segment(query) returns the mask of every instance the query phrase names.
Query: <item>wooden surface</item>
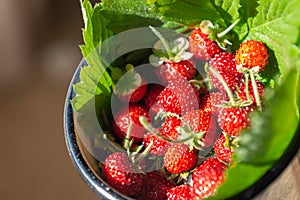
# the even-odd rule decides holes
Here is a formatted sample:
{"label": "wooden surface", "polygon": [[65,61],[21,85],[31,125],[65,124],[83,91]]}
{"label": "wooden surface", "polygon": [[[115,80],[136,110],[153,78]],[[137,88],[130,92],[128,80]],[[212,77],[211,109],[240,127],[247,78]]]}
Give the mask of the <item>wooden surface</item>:
{"label": "wooden surface", "polygon": [[263,192],[257,196],[254,200],[300,200],[300,150],[297,155],[290,164],[278,178]]}

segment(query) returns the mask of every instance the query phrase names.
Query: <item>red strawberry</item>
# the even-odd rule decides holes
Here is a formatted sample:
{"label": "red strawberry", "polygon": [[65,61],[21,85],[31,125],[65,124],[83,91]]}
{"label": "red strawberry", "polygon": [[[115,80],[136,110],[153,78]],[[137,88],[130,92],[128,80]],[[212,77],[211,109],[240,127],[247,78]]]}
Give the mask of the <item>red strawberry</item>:
{"label": "red strawberry", "polygon": [[225,147],[226,139],[222,133],[219,138],[216,141],[214,145],[214,150],[216,154],[217,158],[225,162],[230,163],[232,160],[233,150],[229,147]]}
{"label": "red strawberry", "polygon": [[183,125],[189,125],[192,131],[196,132],[194,133],[201,132],[206,132],[209,130],[210,126],[215,124],[210,122],[213,122],[211,121],[212,117],[211,112],[207,112],[197,109],[199,110],[194,110],[190,111],[184,115],[183,115],[182,119]]}
{"label": "red strawberry", "polygon": [[142,188],[136,198],[136,199],[141,200],[163,200],[167,199],[167,191],[175,186],[175,183],[171,180],[169,180],[163,176],[156,172],[148,172],[144,178],[144,182],[142,186]]}
{"label": "red strawberry", "polygon": [[139,119],[140,116],[144,116],[145,118],[149,119],[149,114],[146,108],[145,109],[142,105],[135,103],[130,103],[128,107],[123,108],[116,114],[115,119],[112,126],[114,133],[122,140],[123,140],[129,127],[130,123],[132,123],[132,129],[130,134],[131,138],[132,139],[136,142],[138,142],[142,141],[145,133],[146,133],[146,129],[140,124]]}
{"label": "red strawberry", "polygon": [[194,55],[197,58],[203,61],[207,61],[212,58],[217,54],[221,52],[222,52],[222,50],[218,45],[217,43],[208,38],[209,35],[202,32],[200,28],[195,28],[197,29],[194,29],[189,37],[189,45],[190,43],[189,49]]}
{"label": "red strawberry", "polygon": [[229,52],[222,52],[218,54],[212,59],[211,60],[209,64],[213,67],[218,71],[224,71],[231,72],[235,74],[239,73],[237,70],[235,62],[235,58],[234,54],[233,54]]}
{"label": "red strawberry", "polygon": [[253,109],[252,107],[227,107],[229,108],[224,108],[220,110],[218,117],[218,123],[222,130],[226,133],[232,136],[239,136],[241,131],[245,129],[249,128],[250,123],[250,119],[248,115]]}
{"label": "red strawberry", "polygon": [[213,195],[218,187],[223,183],[224,179],[224,171],[226,167],[225,165],[216,158],[209,158],[200,165],[193,171],[192,175],[194,194],[200,199],[206,198],[207,197]]}
{"label": "red strawberry", "polygon": [[168,190],[167,194],[168,200],[190,200],[194,198],[193,191],[193,187],[189,185],[185,184],[174,187]]}
{"label": "red strawberry", "polygon": [[147,91],[148,86],[147,81],[143,78],[142,77],[142,82],[140,86],[135,89],[137,90],[134,90],[129,99],[130,104],[131,103],[133,102],[137,102],[139,101],[143,98]]}
{"label": "red strawberry", "polygon": [[219,110],[224,103],[224,102],[228,102],[229,99],[228,98],[226,94],[218,92],[213,92],[204,96],[201,101],[200,105],[200,109],[206,112],[210,112],[214,115],[218,115]]}
{"label": "red strawberry", "polygon": [[[247,100],[247,96],[246,83],[242,83],[239,89],[238,94],[239,98],[243,101],[245,101]],[[248,84],[248,92],[250,99],[253,103],[255,106],[256,104],[256,102],[253,87],[251,81],[249,81]],[[258,80],[256,80],[257,89],[260,99],[264,96],[264,87],[262,83]]]}
{"label": "red strawberry", "polygon": [[172,82],[168,84],[166,88],[162,91],[158,97],[158,99],[157,103],[162,107],[165,112],[169,112],[174,113],[179,115],[198,108],[199,106],[199,96],[198,92],[195,87],[190,84],[187,80],[183,79],[178,79],[177,82]]}
{"label": "red strawberry", "polygon": [[[144,137],[143,142],[144,140],[144,146],[147,148],[151,141],[153,142],[153,146],[150,149],[150,153],[159,156],[164,156],[170,144],[170,143],[160,138],[156,135],[150,132],[148,132]],[[161,133],[159,132],[161,131],[157,130],[158,133]]]}
{"label": "red strawberry", "polygon": [[243,67],[250,69],[257,67],[259,71],[263,71],[268,62],[268,56],[269,58],[268,50],[264,43],[257,41],[253,40],[249,40],[240,44],[240,48],[236,51],[236,55],[235,58],[237,65],[241,65]]}
{"label": "red strawberry", "polygon": [[130,70],[121,77],[117,83],[114,88],[114,92],[118,97],[121,100],[127,102],[137,102],[141,100],[143,98],[147,91],[148,86],[147,82],[140,74],[135,72],[134,70]]}
{"label": "red strawberry", "polygon": [[197,72],[192,60],[182,60],[177,62],[173,61],[166,60],[163,64],[158,67],[156,71],[157,76],[164,82],[166,83],[171,82],[176,82],[178,78],[183,78],[183,77],[188,80],[192,79],[192,77],[196,75],[196,71]]}
{"label": "red strawberry", "polygon": [[181,120],[176,117],[170,116],[171,117],[167,117],[165,121],[162,125],[162,135],[167,138],[170,139],[174,139],[174,140],[178,138],[178,130],[177,132],[176,128],[181,125]]}
{"label": "red strawberry", "polygon": [[[235,62],[233,54],[225,52],[216,55],[209,63],[209,65],[217,71],[224,80],[229,88],[233,91],[237,90],[236,89],[240,84],[243,80],[244,76],[243,74],[237,71]],[[217,76],[211,71],[209,71],[209,75],[212,83],[215,88],[223,92],[225,90],[224,86]]]}
{"label": "red strawberry", "polygon": [[210,112],[206,112],[201,109],[202,110],[193,110],[185,114],[182,118],[182,122],[183,126],[188,124],[192,131],[196,133],[201,132],[206,132],[201,140],[205,145],[202,147],[208,147],[212,145],[216,138],[217,132],[218,127],[217,129],[216,117]]}
{"label": "red strawberry", "polygon": [[138,193],[140,190],[142,186],[143,182],[141,174],[138,173],[135,169],[133,165],[130,161],[126,153],[121,152],[117,152],[112,154],[107,157],[103,164],[102,171],[103,177],[108,184],[115,189],[122,193],[126,195],[132,196]]}
{"label": "red strawberry", "polygon": [[159,95],[164,89],[165,87],[161,85],[157,84],[151,84],[149,88],[148,89],[147,93],[145,96],[144,95],[143,102],[146,108],[149,109],[149,113],[154,115],[155,117],[157,113],[158,113],[160,108],[157,103],[157,99]]}
{"label": "red strawberry", "polygon": [[173,143],[168,149],[165,155],[164,160],[164,165],[167,170],[171,173],[174,174],[178,174],[183,172],[188,171],[194,167],[196,165],[197,161],[197,151],[195,148],[191,150],[189,146],[185,144],[181,143]]}

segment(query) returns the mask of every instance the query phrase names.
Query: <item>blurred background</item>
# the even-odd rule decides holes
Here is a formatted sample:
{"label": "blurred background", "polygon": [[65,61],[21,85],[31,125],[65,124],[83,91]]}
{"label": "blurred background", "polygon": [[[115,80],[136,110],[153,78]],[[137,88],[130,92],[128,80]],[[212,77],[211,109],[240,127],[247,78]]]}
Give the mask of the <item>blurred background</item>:
{"label": "blurred background", "polygon": [[66,149],[63,130],[63,113],[64,101],[69,82],[74,71],[81,59],[81,55],[78,45],[82,44],[81,36],[82,20],[79,0],[63,0],[59,1],[49,0],[0,0],[0,114],[0,131],[1,135],[0,156],[0,200],[18,199],[31,200],[58,200],[63,199],[84,200],[93,200],[98,199],[83,181],[73,166]]}
{"label": "blurred background", "polygon": [[[0,156],[0,200],[10,199],[37,200],[83,200],[94,200],[98,199],[81,178],[73,166],[65,146],[63,127],[63,110],[65,96],[73,73],[81,59],[81,54],[78,47],[82,42],[81,29],[83,25],[79,0],[63,0],[59,1],[49,0],[0,0],[0,7],[0,114],[0,131],[1,135]],[[300,172],[299,161],[295,160],[277,182],[282,184],[274,184],[263,194],[258,199],[280,199],[282,195],[284,199],[292,199],[288,197],[298,192],[297,188],[300,179],[299,174],[290,172]]]}

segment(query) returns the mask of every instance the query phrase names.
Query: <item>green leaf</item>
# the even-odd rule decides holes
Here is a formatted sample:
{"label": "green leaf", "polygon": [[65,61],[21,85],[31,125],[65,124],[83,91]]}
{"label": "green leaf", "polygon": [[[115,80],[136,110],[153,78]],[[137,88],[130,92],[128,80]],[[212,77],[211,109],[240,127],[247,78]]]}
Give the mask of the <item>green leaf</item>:
{"label": "green leaf", "polygon": [[296,0],[279,0],[275,1],[271,0],[260,0],[257,8],[258,14],[253,18],[248,20],[249,26],[249,32],[246,39],[255,39],[264,42],[270,49],[274,51],[278,64],[281,73],[285,73],[293,64],[289,54],[294,45],[297,41],[299,36],[300,14],[300,1]]}
{"label": "green leaf", "polygon": [[110,20],[107,27],[114,32],[119,32],[135,28],[144,27],[148,27],[149,25],[156,26],[160,26],[162,23],[158,17],[158,16],[150,12],[151,8],[146,2],[145,0],[103,0],[101,5],[103,6],[102,14],[108,19]]}
{"label": "green leaf", "polygon": [[199,24],[201,20],[206,19],[213,21],[220,19],[220,15],[209,0],[202,1],[186,0],[171,0],[173,1],[167,0],[161,0],[159,1],[149,1],[153,6],[152,11],[156,14],[160,16],[166,21],[173,21],[181,23],[187,25],[192,25]]}
{"label": "green leaf", "polygon": [[84,45],[80,46],[84,58],[87,63],[87,66],[85,66],[81,69],[79,79],[80,77],[80,83],[74,84],[73,88],[76,95],[71,102],[74,110],[79,111],[89,102],[97,95],[104,94],[102,95],[110,96],[111,92],[111,87],[113,82],[109,74],[107,73],[106,68],[104,61],[99,55],[103,52],[108,50],[106,49],[102,49],[101,43],[105,40],[112,36],[112,32],[107,29],[106,26],[108,24],[108,20],[101,14],[102,7],[100,4],[96,4],[93,8],[88,0],[81,1],[81,5],[84,23],[83,34]]}

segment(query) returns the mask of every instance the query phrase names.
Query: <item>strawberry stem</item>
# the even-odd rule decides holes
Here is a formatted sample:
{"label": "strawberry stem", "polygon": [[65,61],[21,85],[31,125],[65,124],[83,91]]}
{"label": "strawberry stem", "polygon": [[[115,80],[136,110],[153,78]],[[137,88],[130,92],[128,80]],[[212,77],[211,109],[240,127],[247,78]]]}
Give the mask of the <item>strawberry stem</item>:
{"label": "strawberry stem", "polygon": [[236,25],[239,23],[240,19],[237,19],[237,20],[223,31],[222,32],[217,34],[217,37],[220,38],[224,37],[227,33],[231,31],[234,27]]}
{"label": "strawberry stem", "polygon": [[191,134],[188,136],[179,140],[172,140],[163,136],[156,131],[147,121],[143,116],[140,116],[139,119],[140,123],[142,124],[144,128],[158,137],[163,140],[167,142],[174,143],[183,143],[195,138],[195,135],[193,134]]}
{"label": "strawberry stem", "polygon": [[249,74],[247,73],[245,73],[245,82],[246,86],[245,84],[246,90],[246,97],[248,101],[252,101],[251,97],[250,99],[249,88]]}
{"label": "strawberry stem", "polygon": [[163,37],[161,33],[157,31],[154,27],[150,26],[149,27],[152,31],[159,39],[162,43],[165,48],[165,49],[167,52],[169,59],[173,58],[172,57],[171,50],[169,45],[165,38]]}
{"label": "strawberry stem", "polygon": [[259,111],[262,111],[261,101],[260,98],[257,85],[256,82],[254,72],[253,70],[249,70],[249,72],[251,80],[253,90],[256,103],[257,106]]}
{"label": "strawberry stem", "polygon": [[217,70],[216,70],[212,67],[207,68],[212,72],[215,77],[216,75],[216,78],[220,81],[224,88],[229,98],[229,101],[232,106],[235,106],[235,99],[233,94],[231,90],[228,86],[226,82]]}
{"label": "strawberry stem", "polygon": [[123,145],[126,150],[130,149],[131,145],[130,144],[130,136],[132,128],[133,123],[131,121],[130,123],[127,130],[124,140],[124,145]]}
{"label": "strawberry stem", "polygon": [[135,159],[135,163],[138,163],[143,159],[149,154],[150,150],[151,149],[153,145],[153,141],[150,141],[150,143],[144,151],[139,155],[137,159]]}

